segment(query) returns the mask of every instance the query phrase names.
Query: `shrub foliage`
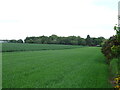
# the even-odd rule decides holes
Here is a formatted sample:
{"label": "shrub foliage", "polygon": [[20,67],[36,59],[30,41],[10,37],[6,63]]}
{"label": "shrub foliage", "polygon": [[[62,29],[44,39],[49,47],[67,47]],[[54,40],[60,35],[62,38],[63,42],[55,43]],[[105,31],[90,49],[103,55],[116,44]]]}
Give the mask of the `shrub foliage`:
{"label": "shrub foliage", "polygon": [[111,59],[116,58],[117,57],[117,53],[114,53],[113,51],[115,46],[118,42],[117,41],[117,37],[115,36],[110,37],[107,41],[104,42],[104,43],[101,50],[105,57],[106,57],[106,61],[109,65]]}

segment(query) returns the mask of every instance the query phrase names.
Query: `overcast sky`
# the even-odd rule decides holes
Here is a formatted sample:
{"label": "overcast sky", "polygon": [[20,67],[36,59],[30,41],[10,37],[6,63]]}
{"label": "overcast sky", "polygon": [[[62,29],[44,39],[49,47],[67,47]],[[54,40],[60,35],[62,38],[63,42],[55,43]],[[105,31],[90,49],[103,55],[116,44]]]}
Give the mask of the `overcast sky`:
{"label": "overcast sky", "polygon": [[92,37],[97,37],[102,36],[106,38],[108,38],[116,33],[113,29],[113,26],[118,23],[117,18],[118,0],[0,0],[0,39],[25,39],[25,37],[30,36],[42,36],[40,35],[50,36],[51,34],[55,34],[59,36],[70,36],[74,35],[76,36],[80,36],[84,38],[89,34]]}

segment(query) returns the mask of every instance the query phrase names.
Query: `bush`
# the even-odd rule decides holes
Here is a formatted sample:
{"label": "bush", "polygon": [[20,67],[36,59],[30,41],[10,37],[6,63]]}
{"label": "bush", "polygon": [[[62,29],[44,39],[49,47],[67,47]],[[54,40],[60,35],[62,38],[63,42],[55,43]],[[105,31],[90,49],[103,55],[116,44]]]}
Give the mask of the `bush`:
{"label": "bush", "polygon": [[115,48],[113,47],[117,45],[115,44],[118,44],[117,37],[115,36],[113,36],[109,38],[104,44],[101,50],[104,55],[106,58],[106,62],[109,64],[111,60],[111,59],[116,58],[117,58],[118,54],[117,52],[116,54],[116,50],[114,53]]}

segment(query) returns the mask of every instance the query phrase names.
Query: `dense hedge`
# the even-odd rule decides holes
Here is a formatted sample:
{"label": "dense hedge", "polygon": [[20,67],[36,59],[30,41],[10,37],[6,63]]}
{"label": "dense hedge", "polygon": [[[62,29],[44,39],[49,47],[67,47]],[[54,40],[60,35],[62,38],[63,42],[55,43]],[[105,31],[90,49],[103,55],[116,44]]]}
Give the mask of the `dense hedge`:
{"label": "dense hedge", "polygon": [[103,54],[104,54],[106,58],[106,62],[109,64],[111,59],[119,57],[118,56],[118,51],[115,50],[118,50],[119,46],[119,43],[117,39],[117,36],[113,36],[109,38],[103,45],[102,49],[101,50]]}

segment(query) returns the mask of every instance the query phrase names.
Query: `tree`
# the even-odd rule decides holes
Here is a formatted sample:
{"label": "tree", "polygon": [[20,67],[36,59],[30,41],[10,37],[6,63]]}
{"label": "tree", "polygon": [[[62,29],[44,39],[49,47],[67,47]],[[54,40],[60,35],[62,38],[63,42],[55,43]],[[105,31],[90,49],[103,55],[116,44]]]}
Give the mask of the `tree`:
{"label": "tree", "polygon": [[23,43],[23,41],[24,40],[21,39],[17,40],[17,43]]}
{"label": "tree", "polygon": [[59,43],[58,40],[58,36],[54,34],[50,36],[49,39],[49,43],[52,44],[58,44]]}
{"label": "tree", "polygon": [[81,44],[80,45],[86,46],[86,40],[82,38],[81,40]]}
{"label": "tree", "polygon": [[10,42],[8,43],[17,43],[17,40],[13,39],[8,41]]}
{"label": "tree", "polygon": [[89,47],[90,46],[92,45],[92,41],[89,34],[88,36],[87,34],[86,43]]}

